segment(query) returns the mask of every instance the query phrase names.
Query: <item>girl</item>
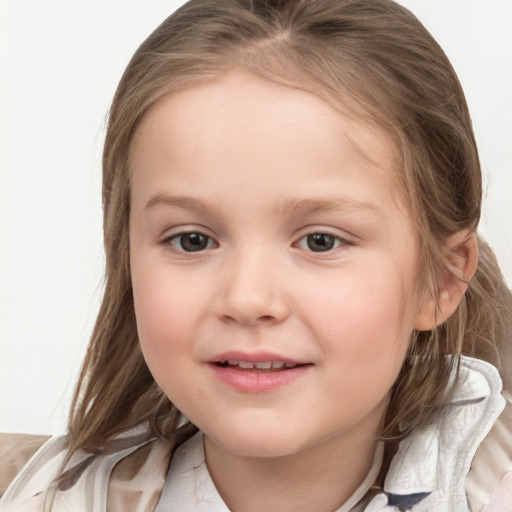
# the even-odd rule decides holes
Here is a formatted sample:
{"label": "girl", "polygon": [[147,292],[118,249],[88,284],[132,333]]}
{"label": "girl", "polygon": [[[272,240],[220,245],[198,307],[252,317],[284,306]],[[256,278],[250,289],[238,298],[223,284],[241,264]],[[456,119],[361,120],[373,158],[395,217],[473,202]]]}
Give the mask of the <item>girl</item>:
{"label": "girl", "polygon": [[103,196],[107,278],[104,298],[73,402],[67,437],[48,441],[17,476],[1,501],[2,510],[247,511],[512,511],[511,415],[508,395],[512,299],[490,249],[476,236],[481,204],[481,180],[478,156],[463,92],[443,52],[412,14],[390,0],[192,0],[166,20],[136,52],[122,79],[112,105],[103,159]]}

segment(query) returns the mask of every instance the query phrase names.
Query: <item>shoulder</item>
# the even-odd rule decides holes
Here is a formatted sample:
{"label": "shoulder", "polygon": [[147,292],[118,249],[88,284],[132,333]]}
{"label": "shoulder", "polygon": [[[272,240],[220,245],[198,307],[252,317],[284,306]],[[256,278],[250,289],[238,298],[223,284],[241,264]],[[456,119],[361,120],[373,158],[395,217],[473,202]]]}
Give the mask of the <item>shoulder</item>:
{"label": "shoulder", "polygon": [[[389,505],[407,507],[419,512],[434,510],[438,512],[480,512],[483,506],[490,503],[491,496],[509,469],[507,464],[496,466],[488,465],[501,450],[510,453],[511,444],[510,439],[505,433],[498,445],[489,441],[497,430],[501,432],[503,422],[512,427],[509,420],[504,417],[505,400],[502,395],[502,383],[496,368],[484,361],[463,357],[455,383],[452,401],[429,427],[413,432],[400,443],[398,451],[393,459],[385,480],[384,489]],[[490,466],[498,481],[492,483],[489,479]],[[475,500],[475,489],[483,501],[479,504]],[[491,509],[486,509],[485,512],[498,512]]]}
{"label": "shoulder", "polygon": [[502,393],[505,403],[505,407],[493,424],[490,430],[478,447],[469,472],[466,479],[466,489],[471,511],[496,512],[504,510],[512,510],[512,390],[505,388]]}
{"label": "shoulder", "polygon": [[1,453],[2,457],[2,477],[6,487],[3,491],[3,495],[0,504],[0,511],[17,510],[24,510],[20,507],[10,505],[13,501],[20,503],[28,496],[36,494],[41,494],[40,489],[46,489],[57,473],[66,453],[66,443],[64,437],[58,437],[15,435],[3,434]]}
{"label": "shoulder", "polygon": [[[50,438],[32,457],[12,481],[0,502],[0,512],[22,511],[31,512],[44,510],[45,504],[52,503],[52,511],[58,512],[72,510],[76,512],[90,510],[100,511],[113,510],[131,510],[143,501],[149,504],[158,500],[171,456],[170,443],[145,436],[138,431],[134,435],[115,440],[111,451],[95,454],[88,453],[81,450],[74,453],[64,469],[62,466],[68,454],[66,436]],[[18,463],[22,466],[27,457]],[[57,476],[64,478],[57,483]],[[153,510],[144,508],[140,510]]]}
{"label": "shoulder", "polygon": [[7,488],[21,470],[29,460],[41,447],[49,438],[49,436],[37,435],[20,434],[0,433],[0,459],[1,463],[0,470],[0,497],[4,494]]}

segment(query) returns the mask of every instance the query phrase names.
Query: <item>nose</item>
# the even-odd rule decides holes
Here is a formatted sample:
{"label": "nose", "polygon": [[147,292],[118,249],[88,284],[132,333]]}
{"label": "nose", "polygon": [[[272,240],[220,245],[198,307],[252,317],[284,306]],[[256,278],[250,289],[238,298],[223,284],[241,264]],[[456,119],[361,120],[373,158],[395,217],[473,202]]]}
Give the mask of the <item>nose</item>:
{"label": "nose", "polygon": [[224,262],[224,266],[217,303],[217,314],[223,321],[248,326],[259,324],[268,324],[279,323],[285,320],[290,314],[290,308],[288,298],[286,294],[286,281],[282,275],[280,276],[273,262],[261,252],[248,250],[241,254],[235,255]]}

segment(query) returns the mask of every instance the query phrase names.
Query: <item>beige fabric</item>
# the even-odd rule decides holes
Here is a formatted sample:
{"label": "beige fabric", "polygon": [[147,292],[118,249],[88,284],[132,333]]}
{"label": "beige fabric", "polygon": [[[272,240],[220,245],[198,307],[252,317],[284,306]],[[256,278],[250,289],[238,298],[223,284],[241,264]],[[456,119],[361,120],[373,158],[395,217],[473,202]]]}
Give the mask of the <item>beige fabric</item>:
{"label": "beige fabric", "polygon": [[172,454],[169,444],[162,441],[156,440],[144,446],[126,457],[117,464],[111,475],[107,500],[107,512],[153,512],[160,497]]}
{"label": "beige fabric", "polygon": [[49,436],[38,435],[16,434],[2,433],[0,436],[0,496],[2,496],[11,482],[37,450],[49,439]]}

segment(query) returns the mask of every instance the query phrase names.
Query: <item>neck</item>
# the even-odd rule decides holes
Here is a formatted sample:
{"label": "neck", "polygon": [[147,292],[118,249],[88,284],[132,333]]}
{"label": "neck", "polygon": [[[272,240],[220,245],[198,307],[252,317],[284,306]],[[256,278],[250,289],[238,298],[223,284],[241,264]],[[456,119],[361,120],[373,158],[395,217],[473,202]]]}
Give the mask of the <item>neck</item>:
{"label": "neck", "polygon": [[230,510],[237,512],[252,512],[264,510],[270,512],[289,510],[296,512],[317,511],[332,512],[342,506],[364,481],[372,465],[376,446],[375,436],[376,432],[366,436],[359,431],[352,435],[331,438],[314,446],[289,455],[277,457],[253,457],[241,456],[228,452],[209,438],[205,436],[205,448],[207,465],[217,489]]}

